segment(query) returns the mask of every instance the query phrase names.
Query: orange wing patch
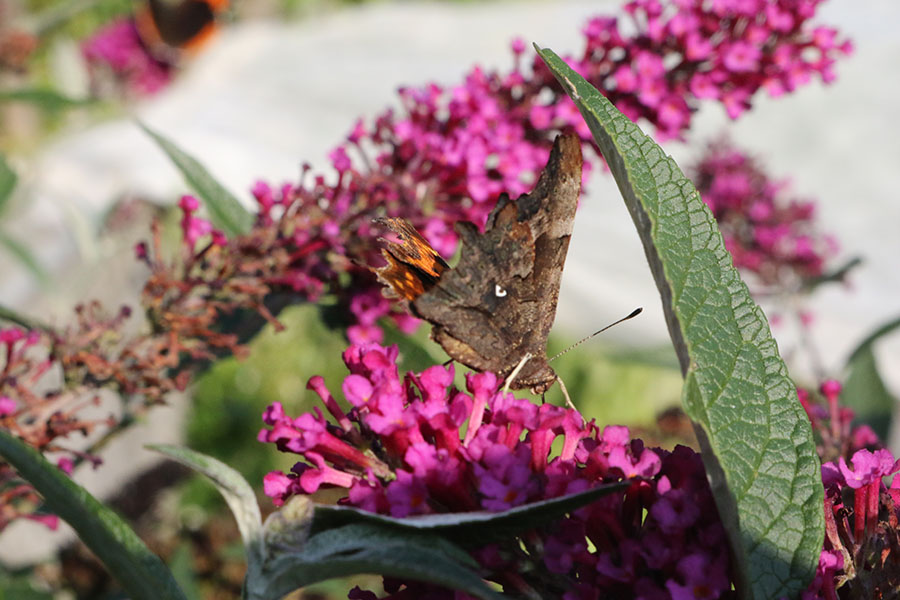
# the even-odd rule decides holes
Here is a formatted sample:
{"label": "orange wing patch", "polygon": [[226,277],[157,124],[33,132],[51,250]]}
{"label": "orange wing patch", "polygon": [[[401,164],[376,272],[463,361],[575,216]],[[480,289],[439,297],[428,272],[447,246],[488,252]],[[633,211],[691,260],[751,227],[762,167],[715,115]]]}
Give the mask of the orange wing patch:
{"label": "orange wing patch", "polygon": [[380,281],[388,287],[385,294],[412,301],[429,289],[437,282],[441,274],[450,267],[408,220],[400,218],[381,218],[374,221],[391,230],[400,241],[396,242],[383,238],[379,240],[385,244],[382,253],[387,262],[386,266],[372,269]]}

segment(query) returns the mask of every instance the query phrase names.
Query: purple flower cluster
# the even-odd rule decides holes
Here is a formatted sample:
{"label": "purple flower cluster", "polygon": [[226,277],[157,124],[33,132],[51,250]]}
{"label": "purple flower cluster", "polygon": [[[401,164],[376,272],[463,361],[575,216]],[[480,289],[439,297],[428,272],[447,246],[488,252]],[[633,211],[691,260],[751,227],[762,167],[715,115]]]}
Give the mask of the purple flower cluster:
{"label": "purple flower cluster", "polygon": [[[435,84],[400,89],[401,111],[387,110],[369,123],[358,121],[345,142],[330,154],[337,180],[305,173],[300,183],[275,190],[261,182],[254,190],[264,221],[276,220],[287,234],[281,239],[289,256],[296,257],[284,279],[296,290],[311,294],[326,287],[337,293],[351,320],[351,342],[380,341],[382,333],[374,323],[391,309],[377,298],[377,284],[369,272],[355,265],[376,264],[381,260],[372,250],[375,234],[369,220],[376,216],[406,217],[445,257],[455,252],[457,238],[452,225],[463,220],[482,225],[501,192],[515,196],[530,190],[546,159],[556,131],[574,128],[586,142],[591,138],[582,117],[538,57],[526,61],[523,41],[512,42],[513,68],[507,72],[473,68],[459,85],[444,87]],[[645,119],[657,129],[659,138],[678,137],[685,131],[701,98],[718,99],[734,118],[748,107],[751,96],[762,86],[776,94],[806,83],[816,72],[827,81],[833,79],[832,66],[837,57],[851,49],[832,29],[810,27],[818,1],[744,1],[639,0],[625,4],[628,24],[611,17],[592,18],[583,29],[584,50],[567,61],[633,119]],[[778,234],[779,218],[788,219],[788,229],[801,217],[777,211],[764,216],[773,236]],[[808,254],[801,239],[792,239],[792,252],[798,256]],[[337,284],[337,276],[342,270],[351,273],[344,283]],[[759,242],[782,248],[781,238]]]}
{"label": "purple flower cluster", "polygon": [[851,456],[858,451],[864,449],[873,450],[881,447],[882,443],[871,427],[865,424],[854,425],[854,412],[850,408],[840,405],[839,400],[842,389],[841,384],[835,380],[827,380],[819,386],[818,395],[802,388],[798,388],[798,397],[807,414],[817,439],[817,452],[824,463]]}
{"label": "purple flower cluster", "polygon": [[[530,597],[558,597],[570,600],[612,597],[674,598],[730,598],[731,570],[725,537],[699,455],[682,445],[671,452],[646,447],[623,427],[598,428],[575,411],[546,404],[540,406],[500,391],[493,373],[467,374],[465,392],[453,387],[454,367],[436,366],[400,377],[397,365],[398,348],[367,344],[350,346],[342,356],[350,372],[341,387],[350,410],[343,410],[319,376],[311,378],[308,387],[317,393],[334,422],[329,422],[320,410],[292,418],[276,402],[265,411],[259,439],[302,457],[289,473],[273,472],[264,478],[264,491],[279,505],[291,495],[312,493],[324,487],[346,488],[345,504],[399,517],[440,512],[497,511],[590,488],[598,484],[630,479],[630,487],[580,510],[552,526],[504,543],[483,547],[474,552],[485,578]],[[447,593],[428,585],[394,580],[385,582],[391,597],[444,598]]]}
{"label": "purple flower cluster", "polygon": [[108,75],[121,84],[125,90],[139,96],[152,94],[167,86],[173,75],[173,68],[171,64],[156,59],[148,52],[139,35],[134,22],[130,17],[116,20],[101,28],[82,44],[82,52],[95,83]]}
{"label": "purple flower cluster", "polygon": [[839,404],[842,388],[837,380],[826,380],[816,392],[798,388],[799,399],[806,411],[817,439],[817,450],[822,462],[822,476],[825,493],[824,503],[826,534],[816,576],[802,596],[802,600],[891,597],[886,591],[900,589],[900,477],[894,476],[889,488],[881,480],[900,471],[900,464],[882,445],[874,431],[867,425],[853,425],[854,411]]}
{"label": "purple flower cluster", "polygon": [[227,245],[227,239],[223,232],[214,228],[209,220],[195,215],[200,208],[200,203],[194,196],[186,195],[179,200],[179,207],[182,211],[182,217],[180,224],[182,231],[182,241],[186,249],[192,253],[196,251],[197,242],[206,235],[211,236],[211,245],[222,247]]}
{"label": "purple flower cluster", "polygon": [[[895,475],[900,469],[900,464],[887,449],[870,450],[863,449],[854,452],[849,466],[843,456],[836,461],[822,464],[822,475],[825,488],[825,505],[826,537],[816,577],[803,596],[803,600],[849,598],[890,598],[900,587],[900,486],[900,477]],[[884,484],[883,477],[894,476],[889,487]]]}
{"label": "purple flower cluster", "polygon": [[732,255],[736,267],[754,276],[762,286],[784,289],[796,288],[802,282],[821,275],[827,259],[837,252],[837,244],[831,236],[821,234],[816,227],[814,202],[786,196],[787,182],[772,180],[755,159],[736,149],[726,141],[719,141],[710,145],[696,165],[690,170],[692,180],[717,221],[726,246]]}

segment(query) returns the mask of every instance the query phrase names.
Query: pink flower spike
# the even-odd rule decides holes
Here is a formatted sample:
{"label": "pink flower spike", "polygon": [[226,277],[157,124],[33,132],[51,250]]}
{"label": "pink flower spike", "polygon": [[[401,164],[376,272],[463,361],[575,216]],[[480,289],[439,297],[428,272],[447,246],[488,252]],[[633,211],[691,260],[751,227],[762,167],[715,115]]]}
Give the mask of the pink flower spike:
{"label": "pink flower spike", "polygon": [[[325,384],[324,379],[320,376],[314,376],[307,382],[307,388],[317,393],[329,412],[335,419],[343,430],[348,432],[353,429],[351,422],[347,416],[330,393]],[[278,402],[278,410],[281,410],[281,406]]]}
{"label": "pink flower spike", "polygon": [[12,399],[6,396],[0,396],[0,417],[6,417],[16,412],[17,406],[16,402]]}
{"label": "pink flower spike", "polygon": [[57,463],[58,468],[63,471],[67,475],[71,475],[73,471],[74,467],[74,463],[71,458],[63,457],[58,460]]}
{"label": "pink flower spike", "polygon": [[291,495],[291,489],[295,484],[295,480],[286,475],[280,471],[271,471],[263,477],[263,490],[265,495],[273,499],[277,507],[284,503],[284,497]]}
{"label": "pink flower spike", "polygon": [[198,200],[194,196],[190,195],[183,195],[179,201],[178,206],[186,213],[191,213],[196,212],[200,208],[200,204]]}
{"label": "pink flower spike", "polygon": [[28,519],[39,523],[54,531],[57,529],[59,522],[59,517],[55,515],[49,514],[31,513],[31,514],[22,515]]}

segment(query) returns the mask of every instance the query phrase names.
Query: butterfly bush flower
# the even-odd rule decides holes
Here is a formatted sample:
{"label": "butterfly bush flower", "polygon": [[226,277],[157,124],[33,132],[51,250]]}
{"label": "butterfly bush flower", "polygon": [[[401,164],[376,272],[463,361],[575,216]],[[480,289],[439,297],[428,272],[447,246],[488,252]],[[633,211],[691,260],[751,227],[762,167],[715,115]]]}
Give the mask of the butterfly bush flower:
{"label": "butterfly bush flower", "polygon": [[173,75],[173,68],[171,64],[158,60],[150,54],[141,40],[133,20],[129,18],[114,21],[103,27],[82,43],[82,53],[95,81],[108,74],[121,83],[126,90],[138,96],[152,94],[161,90],[168,84]]}
{"label": "butterfly bush flower", "polygon": [[[289,472],[274,471],[265,477],[264,490],[278,506],[294,494],[311,494],[327,486],[346,489],[345,504],[397,517],[444,512],[499,511],[617,481],[630,480],[630,487],[575,512],[553,526],[475,550],[484,577],[511,590],[567,599],[619,597],[729,598],[732,578],[726,540],[699,455],[682,445],[671,451],[646,447],[623,427],[599,428],[573,410],[546,404],[540,406],[498,390],[500,383],[493,373],[467,374],[465,392],[453,386],[454,366],[432,366],[419,373],[399,374],[397,346],[351,345],[342,356],[349,372],[341,387],[346,404],[339,404],[320,377],[313,377],[307,386],[319,396],[324,408],[293,418],[276,402],[264,412],[259,439],[301,458]],[[385,580],[388,597],[444,598],[447,591],[415,582]]]}
{"label": "butterfly bush flower", "polygon": [[762,168],[757,160],[736,149],[728,141],[719,141],[710,145],[697,163],[690,171],[692,180],[716,219],[727,249],[732,255],[735,266],[763,286],[782,290],[797,289],[801,283],[822,275],[827,260],[837,253],[837,244],[833,238],[818,231],[815,220],[815,204],[811,201],[787,196],[787,182],[773,180]]}
{"label": "butterfly bush flower", "polygon": [[881,447],[882,443],[871,427],[865,424],[854,424],[854,412],[849,408],[841,405],[839,400],[842,389],[840,382],[833,380],[827,380],[820,385],[818,393],[802,388],[798,388],[798,397],[808,416],[817,442],[817,450],[821,459],[825,462],[848,458],[861,449],[874,450]]}
{"label": "butterfly bush flower", "polygon": [[[896,477],[900,464],[883,445],[869,425],[853,425],[854,415],[852,409],[840,405],[841,383],[835,380],[826,380],[816,391],[798,388],[798,396],[811,422],[822,464],[822,477],[825,493],[824,503],[826,534],[816,576],[802,596],[803,600],[821,599],[887,597],[884,592],[897,589],[900,582],[900,478]],[[890,486],[886,486],[884,478],[893,476]]]}
{"label": "butterfly bush flower", "polygon": [[[41,452],[52,453],[59,468],[70,475],[77,463],[101,464],[91,449],[77,450],[70,445],[74,436],[100,430],[100,437],[91,447],[99,447],[111,435],[174,390],[183,390],[189,381],[191,365],[214,359],[218,353],[244,354],[236,334],[216,332],[216,323],[225,315],[262,297],[262,291],[237,276],[213,289],[200,285],[207,293],[199,296],[196,289],[183,283],[218,258],[226,238],[206,220],[195,215],[200,202],[187,195],[179,202],[182,210],[183,257],[176,272],[162,262],[157,228],[152,250],[147,244],[140,245],[137,254],[152,269],[144,293],[146,313],[153,324],[153,331],[123,339],[122,331],[132,312],[127,306],[110,316],[96,303],[76,307],[74,325],[58,331],[44,329],[0,328],[0,392],[0,426]],[[20,479],[10,466],[0,460],[0,531],[14,518],[27,517],[55,527],[56,517],[33,512],[41,503],[33,488]],[[123,398],[120,417],[89,419],[79,416],[83,408],[98,402],[97,393],[102,386],[118,393]]]}
{"label": "butterfly bush flower", "polygon": [[[0,331],[0,428],[39,450],[56,454],[55,464],[67,474],[71,474],[75,461],[87,460],[96,466],[101,461],[90,453],[69,448],[63,441],[74,433],[86,434],[101,424],[109,424],[105,419],[86,419],[77,414],[87,405],[92,404],[93,400],[47,392],[36,393],[33,388],[38,387],[52,367],[54,362],[47,350],[46,335],[38,331],[30,331],[17,327],[2,327]],[[0,460],[0,531],[16,518],[24,517],[55,529],[59,520],[56,516],[35,512],[41,504],[41,499],[35,490],[21,478],[9,464]]]}
{"label": "butterfly bush flower", "polygon": [[[334,291],[349,320],[351,341],[381,340],[370,305],[361,313],[351,298],[378,288],[369,270],[356,267],[381,260],[370,251],[377,232],[369,222],[375,216],[406,217],[445,256],[453,255],[458,241],[452,224],[466,220],[481,226],[502,192],[514,197],[531,190],[558,130],[573,129],[588,143],[591,135],[578,111],[537,56],[526,59],[524,40],[512,41],[512,68],[502,71],[473,67],[459,84],[400,88],[400,109],[387,109],[369,122],[358,120],[344,143],[330,154],[335,176],[313,175],[306,170],[300,183],[275,189],[261,182],[254,190],[264,222],[280,221],[280,227],[295,232],[272,241],[298,260],[290,264],[284,280],[303,294],[317,293],[311,288]],[[565,59],[629,117],[653,125],[659,138],[679,138],[688,128],[701,99],[718,100],[734,119],[743,113],[760,88],[776,95],[796,89],[816,76],[831,82],[835,60],[852,49],[832,28],[810,26],[819,2],[764,1],[724,2],[636,0],[625,4],[625,17],[593,17],[582,27],[583,49]],[[809,219],[810,204],[755,216],[760,221],[755,242],[784,263],[813,272],[823,252],[816,232],[795,233],[799,222]],[[758,270],[760,257],[751,255],[738,266]],[[336,282],[341,271],[350,272],[344,283]],[[390,307],[382,306],[377,317],[389,315]]]}
{"label": "butterfly bush flower", "polygon": [[[823,463],[822,470],[825,493],[826,537],[816,576],[802,599],[870,598],[889,597],[900,588],[900,487],[900,479],[895,475],[900,469],[900,461],[896,461],[890,451],[884,448],[873,451],[862,449],[855,452],[848,463],[842,455],[837,462]],[[889,487],[885,485],[884,478],[894,476]]]}
{"label": "butterfly bush flower", "polygon": [[[332,174],[315,174],[306,166],[299,181],[277,186],[259,182],[252,191],[259,209],[256,224],[248,234],[228,240],[197,213],[196,201],[182,199],[183,256],[173,263],[163,259],[158,226],[151,241],[136,246],[136,255],[151,271],[141,299],[151,332],[123,340],[121,329],[130,312],[106,313],[96,303],[78,309],[76,326],[62,332],[41,334],[49,360],[39,369],[61,368],[66,383],[57,393],[70,401],[75,390],[104,386],[152,405],[189,382],[192,365],[226,354],[243,354],[242,341],[267,322],[280,327],[274,315],[288,303],[314,301],[327,294],[337,299],[332,315],[353,342],[367,343],[383,339],[378,320],[388,315],[404,332],[416,327],[416,320],[385,302],[367,265],[378,263],[374,216],[405,216],[446,256],[452,255],[458,243],[453,224],[463,219],[482,225],[500,192],[516,194],[530,189],[558,130],[573,128],[586,140],[589,135],[573,104],[560,92],[548,70],[537,60],[528,61],[523,40],[512,43],[512,67],[507,70],[472,69],[458,86],[407,88],[400,91],[401,108],[355,124],[345,142],[331,152]],[[790,91],[817,75],[829,82],[835,60],[850,49],[832,29],[810,26],[819,2],[673,2],[628,2],[624,19],[597,16],[583,27],[583,51],[566,59],[631,117],[646,120],[663,137],[680,137],[700,99],[719,100],[736,118],[761,86],[774,95]],[[157,90],[171,74],[144,54],[132,22],[113,23],[83,48],[97,69],[103,64],[129,78],[137,90]],[[488,461],[481,464],[495,479],[482,493],[497,506],[519,500],[505,498],[523,473],[516,463],[501,467]],[[3,419],[22,414],[33,378],[19,378],[15,390],[1,389]],[[309,455],[317,477],[340,478],[345,472],[315,453]],[[370,427],[388,428],[403,412],[386,400]],[[223,318],[248,311],[259,317],[237,331],[227,331]],[[380,506],[388,502],[359,482],[349,493]],[[406,511],[419,508],[411,481],[390,493],[409,498]],[[497,411],[470,389],[473,406],[490,415]],[[44,427],[50,422],[46,412],[31,407]],[[479,444],[475,428],[465,447]],[[380,477],[377,462],[364,472]],[[677,585],[690,585],[682,576]]]}

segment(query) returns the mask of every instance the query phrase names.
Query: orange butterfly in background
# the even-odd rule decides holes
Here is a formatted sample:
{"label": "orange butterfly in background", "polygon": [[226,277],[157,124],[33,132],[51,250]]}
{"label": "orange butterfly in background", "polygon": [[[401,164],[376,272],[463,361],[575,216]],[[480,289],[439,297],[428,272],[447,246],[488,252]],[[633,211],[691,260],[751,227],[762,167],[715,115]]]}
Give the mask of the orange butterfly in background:
{"label": "orange butterfly in background", "polygon": [[152,55],[160,60],[174,64],[186,53],[194,52],[211,38],[217,28],[217,18],[229,7],[229,0],[146,0],[135,13],[135,23],[142,41]]}

